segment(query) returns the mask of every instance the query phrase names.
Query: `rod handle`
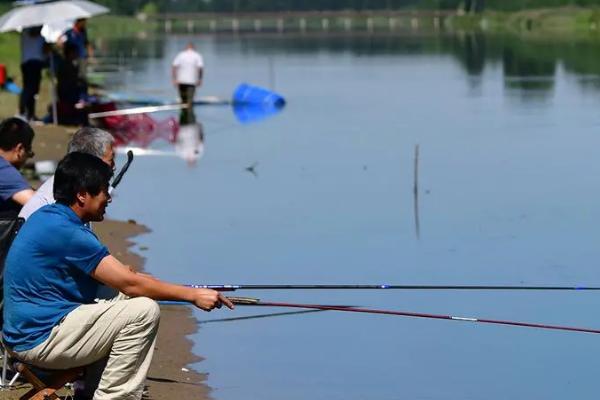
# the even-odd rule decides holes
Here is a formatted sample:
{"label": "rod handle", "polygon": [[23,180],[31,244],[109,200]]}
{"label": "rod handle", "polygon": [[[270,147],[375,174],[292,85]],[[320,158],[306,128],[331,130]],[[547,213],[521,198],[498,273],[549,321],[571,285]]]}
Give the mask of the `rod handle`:
{"label": "rod handle", "polygon": [[254,305],[259,303],[260,299],[248,297],[237,297],[233,296],[235,297],[228,297],[228,298],[232,303],[240,305]]}

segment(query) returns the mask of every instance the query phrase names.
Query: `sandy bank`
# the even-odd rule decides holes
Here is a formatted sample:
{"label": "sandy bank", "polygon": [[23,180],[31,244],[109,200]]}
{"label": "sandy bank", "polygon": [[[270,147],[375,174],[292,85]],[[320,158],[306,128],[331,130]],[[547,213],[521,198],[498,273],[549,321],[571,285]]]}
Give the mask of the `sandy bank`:
{"label": "sandy bank", "polygon": [[[161,306],[161,322],[154,356],[148,376],[147,383],[150,399],[162,400],[181,399],[195,399],[199,400],[208,399],[210,389],[202,383],[207,379],[205,375],[193,372],[188,365],[202,359],[192,353],[192,342],[185,336],[196,332],[198,324],[192,314],[191,308],[179,306]],[[143,266],[144,258],[137,254],[130,251],[129,247],[133,244],[130,239],[135,236],[149,231],[145,227],[136,223],[107,220],[93,226],[101,239],[109,248],[112,254],[125,263],[137,267]]]}

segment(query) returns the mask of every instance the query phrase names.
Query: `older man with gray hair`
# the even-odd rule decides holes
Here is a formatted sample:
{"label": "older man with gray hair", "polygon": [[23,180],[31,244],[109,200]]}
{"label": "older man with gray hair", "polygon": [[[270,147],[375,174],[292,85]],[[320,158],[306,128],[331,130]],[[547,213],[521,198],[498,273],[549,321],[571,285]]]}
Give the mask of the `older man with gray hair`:
{"label": "older man with gray hair", "polygon": [[[114,169],[114,148],[113,150],[114,139],[112,135],[104,130],[92,127],[83,127],[76,132],[71,139],[68,145],[67,153],[80,152],[93,155],[101,159]],[[53,192],[54,176],[52,176],[38,189],[30,200],[24,205],[18,216],[27,219],[36,211],[43,206],[55,203]]]}

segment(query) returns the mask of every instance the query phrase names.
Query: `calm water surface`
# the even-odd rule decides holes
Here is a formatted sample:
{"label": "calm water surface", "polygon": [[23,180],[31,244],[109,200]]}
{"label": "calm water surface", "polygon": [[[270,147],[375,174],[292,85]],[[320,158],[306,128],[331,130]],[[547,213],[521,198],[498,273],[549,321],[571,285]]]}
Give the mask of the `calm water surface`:
{"label": "calm water surface", "polygon": [[[559,43],[463,35],[437,37],[408,35],[371,37],[183,36],[107,44],[111,54],[132,50],[147,56],[132,63],[133,72],[113,78],[118,90],[168,99],[176,97],[169,78],[169,62],[190,38],[196,41],[207,65],[203,94],[228,97],[240,81],[274,88],[288,99],[288,107],[280,114],[255,124],[240,124],[229,107],[202,107],[195,111],[205,130],[204,154],[194,165],[176,156],[138,156],[110,208],[112,218],[133,218],[154,230],[136,241],[147,249],[147,270],[162,278],[181,283],[270,283],[521,284],[600,285],[600,157],[600,69],[597,65],[598,46],[584,41]],[[326,312],[224,322],[218,319],[284,311],[240,307],[233,312],[195,312],[202,325],[193,338],[195,352],[207,358],[193,367],[209,374],[208,382],[217,400],[252,399],[544,399],[589,398],[597,394],[600,365],[600,337],[595,335],[395,317]],[[593,327],[600,327],[598,294],[580,292],[391,292],[266,291],[237,293],[266,300],[360,305],[379,308]],[[415,145],[420,149],[418,215],[420,225],[417,233],[413,187]],[[150,147],[168,153],[174,151],[166,140],[158,139]],[[255,164],[256,177],[245,169]]]}

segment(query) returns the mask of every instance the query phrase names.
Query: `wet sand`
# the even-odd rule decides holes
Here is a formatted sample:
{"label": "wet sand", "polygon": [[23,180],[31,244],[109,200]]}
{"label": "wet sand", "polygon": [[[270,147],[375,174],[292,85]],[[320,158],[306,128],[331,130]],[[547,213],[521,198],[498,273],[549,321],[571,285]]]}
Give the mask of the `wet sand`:
{"label": "wet sand", "polygon": [[[186,337],[197,331],[198,325],[190,307],[182,306],[161,306],[161,322],[154,355],[146,383],[148,391],[148,399],[162,400],[173,399],[189,399],[202,400],[209,399],[210,388],[204,384],[207,375],[195,372],[190,368],[190,364],[200,361],[200,357],[192,354],[192,341]],[[137,235],[149,232],[148,228],[134,221],[116,221],[108,219],[102,222],[94,224],[94,230],[113,255],[123,262],[143,271],[144,260],[142,256],[131,251],[132,239]],[[34,128],[36,135],[33,146],[36,155],[35,160],[51,160],[58,161],[66,153],[66,144],[76,129],[59,126],[42,126]],[[0,400],[16,400],[29,388],[26,386],[12,391],[0,391]],[[108,218],[110,218],[110,208],[108,208]]]}

